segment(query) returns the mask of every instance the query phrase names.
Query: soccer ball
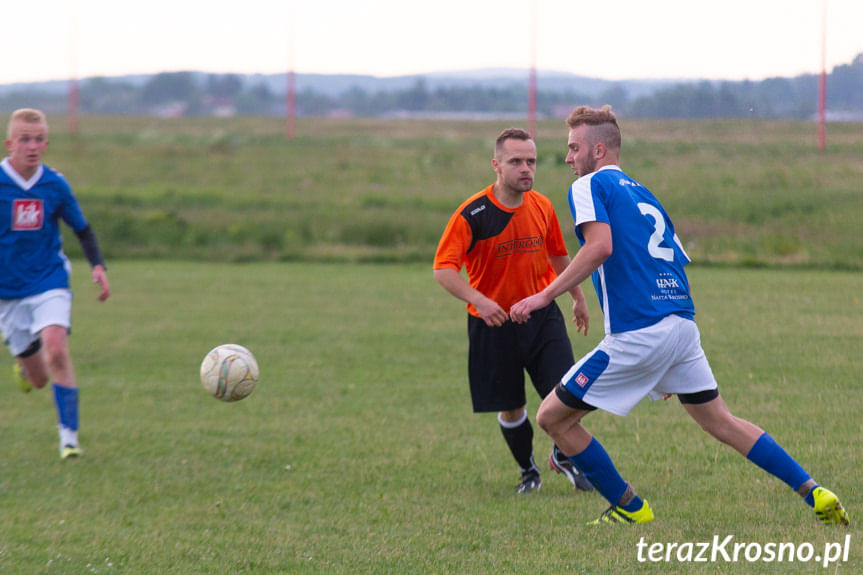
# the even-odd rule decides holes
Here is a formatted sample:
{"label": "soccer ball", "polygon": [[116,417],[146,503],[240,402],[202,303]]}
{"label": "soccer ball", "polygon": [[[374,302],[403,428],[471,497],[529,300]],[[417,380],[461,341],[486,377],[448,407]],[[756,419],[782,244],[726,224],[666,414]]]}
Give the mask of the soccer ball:
{"label": "soccer ball", "polygon": [[251,352],[244,347],[236,344],[224,344],[216,347],[207,354],[202,362],[200,371],[202,385],[215,398],[228,402],[238,401],[250,395],[257,384],[259,373],[257,362]]}

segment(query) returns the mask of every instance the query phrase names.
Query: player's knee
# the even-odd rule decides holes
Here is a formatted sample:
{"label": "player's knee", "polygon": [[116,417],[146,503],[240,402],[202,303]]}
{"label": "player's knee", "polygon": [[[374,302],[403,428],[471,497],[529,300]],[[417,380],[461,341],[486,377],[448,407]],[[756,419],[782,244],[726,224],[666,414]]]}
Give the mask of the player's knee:
{"label": "player's knee", "polygon": [[46,363],[50,372],[56,377],[68,371],[71,361],[68,348],[64,345],[46,345],[44,351]]}
{"label": "player's knee", "polygon": [[704,431],[719,441],[723,441],[723,430],[721,426],[718,422],[714,421],[698,421],[699,424],[703,431]]}
{"label": "player's knee", "polygon": [[550,402],[543,402],[540,407],[537,413],[536,420],[539,427],[547,434],[553,438],[561,434],[568,424],[568,422],[560,417],[560,411],[552,408]]}
{"label": "player's knee", "polygon": [[703,430],[719,441],[726,444],[732,444],[734,438],[739,431],[736,418],[727,412],[723,412],[712,418],[700,421],[699,422]]}
{"label": "player's knee", "polygon": [[507,423],[514,424],[520,422],[524,420],[526,416],[526,409],[527,408],[524,407],[513,410],[500,411],[498,415],[499,420]]}
{"label": "player's knee", "polygon": [[552,420],[548,413],[548,410],[544,410],[541,405],[536,416],[536,421],[538,426],[547,434],[551,435],[550,429],[552,426]]}
{"label": "player's knee", "polygon": [[567,391],[562,382],[557,385],[552,393],[548,394],[541,404],[537,414],[537,424],[552,438],[566,434],[574,427],[579,425],[586,414],[597,409]]}
{"label": "player's knee", "polygon": [[719,397],[718,390],[714,389],[690,394],[678,394],[678,399],[704,431],[720,441],[727,443],[727,439],[732,432],[735,425],[734,417],[728,410],[724,403]]}
{"label": "player's knee", "polygon": [[45,372],[41,372],[31,377],[28,373],[27,378],[32,387],[39,389],[43,388],[48,384],[50,380],[50,376]]}
{"label": "player's knee", "polygon": [[45,367],[43,362],[36,360],[29,360],[26,365],[22,363],[22,375],[31,386],[38,389],[45,387],[50,382],[50,376]]}

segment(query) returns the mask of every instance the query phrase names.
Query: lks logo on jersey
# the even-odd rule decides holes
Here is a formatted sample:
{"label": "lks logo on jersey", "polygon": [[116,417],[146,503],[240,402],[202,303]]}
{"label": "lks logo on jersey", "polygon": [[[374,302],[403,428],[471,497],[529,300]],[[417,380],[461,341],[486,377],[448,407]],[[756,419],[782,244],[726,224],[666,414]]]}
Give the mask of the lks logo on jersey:
{"label": "lks logo on jersey", "polygon": [[20,231],[23,230],[36,230],[41,229],[43,222],[43,207],[42,200],[36,199],[18,199],[13,201],[12,222],[12,229]]}

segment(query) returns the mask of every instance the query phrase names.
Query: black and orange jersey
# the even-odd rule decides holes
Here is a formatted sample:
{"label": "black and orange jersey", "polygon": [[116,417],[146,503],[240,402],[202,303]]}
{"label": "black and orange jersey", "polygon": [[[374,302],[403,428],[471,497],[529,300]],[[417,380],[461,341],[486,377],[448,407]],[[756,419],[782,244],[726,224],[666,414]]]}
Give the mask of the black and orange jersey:
{"label": "black and orange jersey", "polygon": [[[451,217],[438,245],[434,261],[434,269],[452,268],[460,271],[464,264],[470,285],[497,303],[508,313],[511,305],[545,288],[556,276],[548,256],[568,255],[566,247],[555,211],[549,199],[533,190],[525,193],[522,205],[514,209],[505,207],[495,198],[492,185],[465,200]],[[480,317],[473,305],[467,304],[469,314]]]}

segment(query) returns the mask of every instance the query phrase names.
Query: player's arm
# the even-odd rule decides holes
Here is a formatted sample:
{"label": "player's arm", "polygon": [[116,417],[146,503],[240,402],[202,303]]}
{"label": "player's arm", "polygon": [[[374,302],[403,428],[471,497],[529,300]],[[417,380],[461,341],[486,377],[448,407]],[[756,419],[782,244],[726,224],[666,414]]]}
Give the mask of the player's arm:
{"label": "player's arm", "polygon": [[[558,276],[563,273],[571,262],[569,255],[559,255],[555,256],[549,255],[549,260],[553,269]],[[584,299],[584,295],[579,284],[568,290],[574,300],[580,299]]]}
{"label": "player's arm", "polygon": [[[578,332],[582,332],[586,336],[588,332],[589,324],[589,314],[584,293],[579,284],[568,290],[573,300],[573,320],[576,324],[576,328]],[[559,275],[563,273],[570,263],[570,259],[568,255],[558,255],[554,256],[550,255],[549,260],[554,271]]]}
{"label": "player's arm", "polygon": [[100,293],[98,297],[99,301],[105,301],[110,295],[110,289],[103,257],[96,237],[91,227],[88,225],[83,229],[75,233],[81,245],[85,256],[92,268],[92,281],[100,286]]}
{"label": "player's arm", "polygon": [[609,225],[603,222],[594,221],[581,223],[581,229],[585,242],[565,270],[548,286],[540,292],[522,300],[513,305],[510,311],[510,315],[513,320],[520,323],[527,321],[532,311],[546,306],[558,296],[583,282],[612,254],[613,248],[611,230]]}
{"label": "player's arm", "polygon": [[489,298],[471,286],[461,274],[459,270],[452,268],[440,268],[434,270],[434,279],[453,296],[467,303],[473,304],[484,321],[490,326],[501,326],[507,321],[508,317],[505,311],[493,300]]}

